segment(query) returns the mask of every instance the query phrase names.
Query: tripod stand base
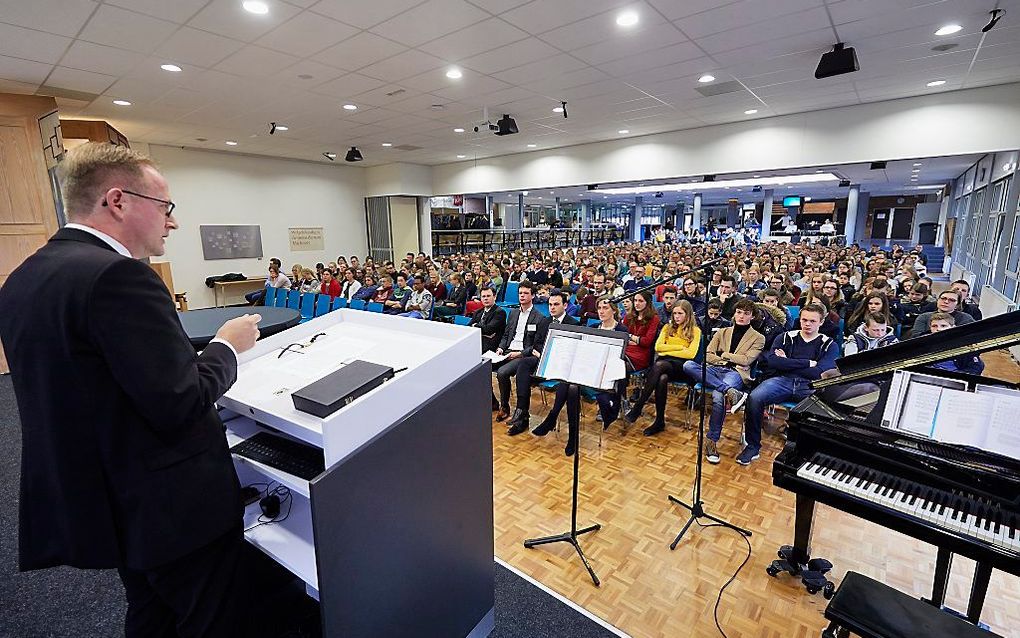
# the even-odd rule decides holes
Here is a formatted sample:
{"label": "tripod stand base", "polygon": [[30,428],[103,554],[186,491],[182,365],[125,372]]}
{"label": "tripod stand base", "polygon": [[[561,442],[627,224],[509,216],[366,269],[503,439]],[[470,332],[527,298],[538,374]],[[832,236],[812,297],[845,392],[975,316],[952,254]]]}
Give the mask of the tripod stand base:
{"label": "tripod stand base", "polygon": [[581,559],[593,582],[596,586],[600,586],[600,581],[587,560],[577,540],[577,536],[601,529],[601,524],[595,524],[585,528],[557,535],[525,540],[524,543],[525,548],[532,548],[536,546],[558,542],[566,542],[572,545]]}
{"label": "tripod stand base", "polygon": [[701,501],[697,501],[693,504],[688,504],[671,495],[668,496],[669,501],[689,510],[691,514],[688,520],[674,540],[670,545],[670,549],[674,550],[680,541],[694,522],[702,518],[710,520],[714,523],[734,530],[746,537],[752,536],[752,532],[739,527],[721,519],[705,513]]}

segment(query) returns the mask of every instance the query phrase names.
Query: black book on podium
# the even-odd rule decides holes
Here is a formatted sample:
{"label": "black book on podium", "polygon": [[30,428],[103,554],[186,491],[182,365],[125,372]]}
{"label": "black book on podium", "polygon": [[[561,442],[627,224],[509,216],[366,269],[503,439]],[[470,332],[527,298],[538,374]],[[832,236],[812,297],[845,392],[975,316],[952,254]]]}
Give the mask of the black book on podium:
{"label": "black book on podium", "polygon": [[394,368],[360,360],[356,360],[291,394],[295,409],[321,418],[325,418],[383,383],[394,376]]}

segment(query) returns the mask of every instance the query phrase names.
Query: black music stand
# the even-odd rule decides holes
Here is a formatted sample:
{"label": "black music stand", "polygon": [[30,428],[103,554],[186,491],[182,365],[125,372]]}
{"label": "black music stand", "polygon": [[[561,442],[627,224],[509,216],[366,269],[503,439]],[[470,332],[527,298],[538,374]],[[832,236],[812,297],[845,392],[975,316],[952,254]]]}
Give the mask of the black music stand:
{"label": "black music stand", "polygon": [[[577,528],[577,515],[580,445],[580,422],[573,457],[571,520],[570,530],[561,534],[524,540],[524,547],[529,549],[539,545],[561,542],[567,542],[573,546],[595,585],[600,586],[600,581],[587,559],[578,541],[578,536],[601,529],[601,525],[597,523],[579,530]],[[535,376],[559,380],[564,383],[573,383],[570,379],[557,378],[565,375],[552,375],[548,370],[548,359],[559,356],[553,340],[557,338],[583,340],[585,335],[597,337],[599,341],[609,342],[619,349],[620,362],[622,363],[626,336],[617,336],[612,332],[586,327],[559,324],[550,328],[542,358]],[[597,390],[603,389],[585,385]],[[611,379],[614,384],[619,379]],[[624,377],[627,372],[623,369]]]}

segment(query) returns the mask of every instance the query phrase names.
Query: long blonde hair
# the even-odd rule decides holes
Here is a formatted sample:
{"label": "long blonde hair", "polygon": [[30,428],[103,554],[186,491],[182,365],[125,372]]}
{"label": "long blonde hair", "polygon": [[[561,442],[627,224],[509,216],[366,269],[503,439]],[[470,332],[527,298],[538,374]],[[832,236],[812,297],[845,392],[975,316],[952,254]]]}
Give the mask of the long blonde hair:
{"label": "long blonde hair", "polygon": [[679,331],[681,338],[689,342],[693,341],[694,337],[694,333],[695,321],[693,308],[689,301],[683,299],[678,301],[674,307],[674,312],[676,307],[681,308],[685,314],[685,319],[682,324],[678,324],[674,321],[672,311],[669,322],[665,329],[667,338],[670,339],[675,337]]}

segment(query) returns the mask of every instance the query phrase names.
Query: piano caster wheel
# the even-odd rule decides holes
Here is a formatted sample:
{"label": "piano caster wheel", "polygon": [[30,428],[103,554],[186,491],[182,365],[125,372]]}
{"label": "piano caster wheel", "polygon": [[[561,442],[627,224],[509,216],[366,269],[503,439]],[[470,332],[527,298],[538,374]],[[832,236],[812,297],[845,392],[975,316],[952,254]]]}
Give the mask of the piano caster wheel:
{"label": "piano caster wheel", "polygon": [[803,572],[801,580],[807,592],[811,595],[817,594],[820,591],[824,591],[826,599],[830,598],[835,589],[835,585],[826,579],[823,572],[808,570]]}
{"label": "piano caster wheel", "polygon": [[830,600],[834,596],[835,590],[835,584],[831,582],[827,582],[822,591],[823,595],[826,600]]}
{"label": "piano caster wheel", "polygon": [[796,576],[801,572],[800,567],[785,560],[774,560],[770,565],[766,567],[766,571],[770,576],[775,577],[784,572]]}
{"label": "piano caster wheel", "polygon": [[819,558],[808,560],[807,566],[808,570],[818,572],[821,574],[825,574],[831,570],[833,566],[831,562],[825,559]]}

